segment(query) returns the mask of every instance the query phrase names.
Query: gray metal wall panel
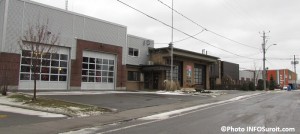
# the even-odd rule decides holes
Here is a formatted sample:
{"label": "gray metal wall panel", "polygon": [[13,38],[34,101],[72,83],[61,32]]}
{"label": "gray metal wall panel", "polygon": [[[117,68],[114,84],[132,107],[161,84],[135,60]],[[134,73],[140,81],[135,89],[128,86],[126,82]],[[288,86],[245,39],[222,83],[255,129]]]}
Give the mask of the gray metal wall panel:
{"label": "gray metal wall panel", "polygon": [[2,44],[3,30],[4,17],[5,5],[5,0],[1,0],[0,3],[0,51],[1,53],[1,48],[3,44]]}
{"label": "gray metal wall panel", "polygon": [[[61,45],[64,46],[71,47],[71,58],[74,59],[76,50],[76,38],[81,39],[97,42],[119,46],[123,47],[123,64],[125,64],[127,55],[126,51],[127,39],[127,28],[124,26],[97,19],[63,10],[45,5],[35,3],[37,2],[26,1],[18,0],[10,0],[8,24],[7,27],[7,42],[5,48],[8,49],[12,45],[16,46],[19,39],[24,31],[28,29],[28,26],[37,23],[38,21],[44,25],[47,19],[49,22],[49,29],[51,33],[55,34],[60,33]],[[24,10],[24,17],[23,14],[23,8]]]}
{"label": "gray metal wall panel", "polygon": [[[149,59],[149,57],[148,52],[149,48],[154,48],[154,41],[152,40],[147,39],[130,35],[128,35],[128,48],[133,48],[139,49],[139,56],[137,57],[129,56],[128,53],[128,49],[127,49],[126,53],[127,57],[127,64],[135,65],[139,65],[141,64],[146,65]],[[143,43],[147,40],[151,41],[150,42],[150,45],[147,45]]]}
{"label": "gray metal wall panel", "polygon": [[7,21],[6,34],[4,51],[7,52],[13,52],[18,51],[18,44],[17,42],[21,36],[22,31],[20,26],[22,25],[22,21],[19,19],[22,18],[23,10],[23,2],[16,1],[14,0],[10,0],[9,3]]}

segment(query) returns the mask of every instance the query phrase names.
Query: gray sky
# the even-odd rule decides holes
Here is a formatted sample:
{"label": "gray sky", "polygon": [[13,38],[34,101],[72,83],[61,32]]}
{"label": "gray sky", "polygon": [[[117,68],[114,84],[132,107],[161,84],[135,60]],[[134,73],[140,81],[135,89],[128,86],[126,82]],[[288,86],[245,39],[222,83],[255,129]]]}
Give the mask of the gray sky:
{"label": "gray sky", "polygon": [[[300,58],[299,50],[300,50],[300,0],[174,0],[174,9],[180,12],[193,21],[209,30],[201,33],[194,37],[199,40],[191,38],[183,41],[174,43],[175,47],[201,53],[202,49],[206,49],[209,55],[220,57],[222,60],[240,64],[240,68],[254,69],[254,65],[258,69],[262,69],[262,52],[261,48],[262,40],[262,32],[266,31],[268,38],[267,45],[278,44],[268,49],[266,55],[267,59],[266,66],[270,69],[289,69],[293,71],[293,67],[290,62],[295,54],[296,58]],[[69,0],[68,5],[70,11],[76,12],[82,14],[124,25],[128,27],[128,34],[134,35],[155,40],[155,48],[168,46],[160,43],[167,43],[171,42],[171,28],[168,27],[134,10],[115,0]],[[157,0],[120,0],[131,6],[171,26],[171,9],[162,4]],[[174,27],[190,35],[196,34],[203,30],[200,26],[195,25],[195,24],[174,12]],[[35,1],[60,8],[65,8],[65,0],[33,0]],[[182,40],[189,36],[179,32],[174,31],[174,41]],[[240,43],[233,42],[216,35],[212,33],[214,32]],[[161,0],[162,2],[171,6],[172,0]],[[198,40],[207,42],[217,48],[211,46]],[[243,58],[248,57],[253,59]],[[217,49],[222,48],[223,50]]]}

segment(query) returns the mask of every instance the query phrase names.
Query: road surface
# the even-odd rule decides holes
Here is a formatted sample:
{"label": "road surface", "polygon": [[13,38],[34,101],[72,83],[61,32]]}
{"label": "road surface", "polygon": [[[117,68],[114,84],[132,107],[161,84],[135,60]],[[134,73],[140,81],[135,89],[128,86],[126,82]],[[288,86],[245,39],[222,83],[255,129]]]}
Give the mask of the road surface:
{"label": "road surface", "polygon": [[270,92],[247,99],[244,99],[236,101],[204,107],[194,110],[174,115],[168,118],[155,119],[151,120],[141,119],[125,122],[112,124],[104,126],[100,126],[92,128],[88,128],[77,131],[69,132],[70,134],[83,133],[101,133],[124,134],[198,134],[216,134],[223,133],[222,131],[229,133],[238,132],[261,133],[266,133],[266,131],[274,133],[278,133],[280,131],[290,131],[284,133],[300,133],[300,91],[293,91],[289,92],[285,91],[283,92]]}

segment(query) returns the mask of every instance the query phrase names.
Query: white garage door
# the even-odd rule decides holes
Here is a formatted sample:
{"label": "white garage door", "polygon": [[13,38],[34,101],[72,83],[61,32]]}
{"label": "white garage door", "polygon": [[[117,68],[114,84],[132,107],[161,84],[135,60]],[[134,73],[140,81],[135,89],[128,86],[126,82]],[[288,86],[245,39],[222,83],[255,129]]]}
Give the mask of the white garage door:
{"label": "white garage door", "polygon": [[97,52],[85,51],[83,52],[82,67],[82,78],[81,89],[86,90],[114,90],[115,88],[115,78],[116,70],[115,72],[116,62],[116,56],[112,54],[103,53]]}
{"label": "white garage door", "polygon": [[40,55],[38,59],[36,60],[35,60],[31,58],[33,54],[31,51],[27,50],[23,50],[21,56],[20,76],[19,89],[22,90],[32,90],[34,86],[34,81],[33,69],[31,69],[32,64],[35,64],[32,62],[39,63],[40,65],[37,69],[40,73],[37,74],[37,89],[40,90],[66,90],[67,88],[69,77],[68,79],[69,57],[69,50],[68,48],[64,48],[58,47],[60,48],[55,49],[55,53],[47,53]]}

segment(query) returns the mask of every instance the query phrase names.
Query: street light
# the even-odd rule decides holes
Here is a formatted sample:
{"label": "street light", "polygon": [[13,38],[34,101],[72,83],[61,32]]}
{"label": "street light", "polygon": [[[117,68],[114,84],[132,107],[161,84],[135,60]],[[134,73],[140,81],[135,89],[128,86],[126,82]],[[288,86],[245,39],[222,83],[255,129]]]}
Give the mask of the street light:
{"label": "street light", "polygon": [[278,44],[273,44],[267,47],[267,49],[264,47],[266,46],[265,43],[265,41],[262,45],[263,49],[263,80],[264,90],[266,90],[266,73],[265,62],[266,60],[265,55],[267,50],[272,46],[276,45]]}

